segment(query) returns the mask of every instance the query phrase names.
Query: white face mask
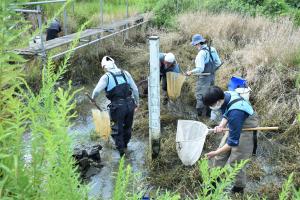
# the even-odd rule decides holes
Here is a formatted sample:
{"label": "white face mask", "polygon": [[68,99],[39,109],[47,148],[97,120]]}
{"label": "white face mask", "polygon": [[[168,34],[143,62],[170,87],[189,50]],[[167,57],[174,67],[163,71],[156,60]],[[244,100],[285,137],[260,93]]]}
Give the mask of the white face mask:
{"label": "white face mask", "polygon": [[212,106],[210,106],[210,109],[215,110],[217,110],[221,108],[223,103],[222,101],[218,101]]}

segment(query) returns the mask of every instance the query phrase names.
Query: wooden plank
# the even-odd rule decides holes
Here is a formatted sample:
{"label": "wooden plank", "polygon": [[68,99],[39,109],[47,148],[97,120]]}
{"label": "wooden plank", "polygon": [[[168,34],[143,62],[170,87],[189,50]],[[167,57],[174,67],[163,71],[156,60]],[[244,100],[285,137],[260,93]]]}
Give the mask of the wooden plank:
{"label": "wooden plank", "polygon": [[[125,27],[128,23],[128,25],[134,24],[133,25],[142,21],[146,15],[147,14],[141,14],[127,19],[116,21],[111,24],[106,25],[102,28],[97,28],[87,29],[81,32],[79,39],[83,39],[89,37],[96,36],[104,32],[114,32]],[[74,33],[65,36],[53,39],[54,40],[45,41],[44,45],[45,49],[45,51],[48,51],[54,48],[61,46],[66,45],[73,42],[77,36],[78,33]],[[23,54],[30,55],[30,54],[35,55],[41,52],[40,46],[37,43],[36,45],[22,49],[16,49],[15,51],[19,53],[19,54]]]}
{"label": "wooden plank", "polygon": [[[47,41],[44,43],[45,49],[46,51],[57,47],[71,43],[77,37],[77,33],[72,33],[74,34],[67,35],[62,37],[56,38],[52,40]],[[96,35],[106,31],[102,29],[88,29],[81,32],[79,39],[81,39],[95,35]],[[27,48],[21,50],[27,52],[32,52],[39,51],[41,50],[39,44],[35,45],[31,48]]]}

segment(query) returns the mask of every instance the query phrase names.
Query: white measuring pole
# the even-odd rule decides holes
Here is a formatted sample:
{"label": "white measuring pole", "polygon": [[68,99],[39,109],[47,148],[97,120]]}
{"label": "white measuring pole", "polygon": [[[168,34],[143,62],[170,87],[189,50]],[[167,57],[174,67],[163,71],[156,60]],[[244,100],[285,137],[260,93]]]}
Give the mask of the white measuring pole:
{"label": "white measuring pole", "polygon": [[149,136],[150,152],[152,152],[152,158],[156,158],[158,156],[160,148],[160,92],[160,82],[159,84],[160,79],[159,58],[159,37],[157,36],[152,36],[149,38],[150,58],[150,75],[148,79],[148,92],[149,120]]}

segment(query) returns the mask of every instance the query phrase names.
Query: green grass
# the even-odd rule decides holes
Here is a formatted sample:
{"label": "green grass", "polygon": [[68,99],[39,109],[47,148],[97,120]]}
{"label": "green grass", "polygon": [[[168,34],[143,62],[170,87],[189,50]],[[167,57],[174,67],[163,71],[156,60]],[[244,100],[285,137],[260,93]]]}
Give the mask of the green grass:
{"label": "green grass", "polygon": [[[19,20],[14,11],[11,11],[7,5],[13,1],[6,0],[0,5],[1,27],[1,33],[0,40],[1,44],[0,75],[1,84],[0,101],[0,118],[1,122],[0,129],[0,199],[87,199],[87,187],[80,184],[79,175],[74,167],[75,162],[72,156],[73,152],[71,145],[71,139],[68,134],[67,130],[70,125],[70,119],[77,115],[73,112],[75,105],[74,96],[78,91],[72,92],[71,81],[66,89],[58,88],[55,87],[57,81],[61,79],[63,74],[67,71],[69,58],[71,54],[68,54],[60,66],[56,67],[50,59],[42,68],[40,89],[37,92],[32,90],[24,79],[23,69],[26,61],[21,56],[5,50],[15,47],[14,41],[29,40],[25,34],[28,29],[11,29],[12,25],[24,23]],[[31,137],[25,141],[23,137],[26,132]],[[78,40],[72,44],[71,49],[75,46]],[[39,65],[35,65],[36,69],[41,69]],[[23,157],[30,155],[30,160]],[[79,32],[84,28],[85,24],[83,24]]]}
{"label": "green grass", "polygon": [[[100,24],[101,11],[100,8],[100,0],[80,1],[74,1],[67,6],[67,15],[68,25],[67,23],[68,29],[72,32],[79,28],[81,24],[85,23],[86,21],[91,20],[89,27],[93,27],[101,25]],[[103,0],[103,13],[104,23],[109,23],[114,20],[126,18],[127,9],[126,2],[125,0]],[[143,12],[150,7],[152,1],[146,0],[128,0],[129,7],[128,8],[130,16],[138,12]],[[50,4],[43,6],[46,15],[48,19],[53,18],[56,10],[60,8],[63,4]],[[63,12],[57,17],[63,24]]]}

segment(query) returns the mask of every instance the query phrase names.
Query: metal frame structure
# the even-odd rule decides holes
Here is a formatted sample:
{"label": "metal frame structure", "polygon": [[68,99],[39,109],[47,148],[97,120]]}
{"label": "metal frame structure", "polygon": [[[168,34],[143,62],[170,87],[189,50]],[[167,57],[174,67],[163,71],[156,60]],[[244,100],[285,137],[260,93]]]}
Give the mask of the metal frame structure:
{"label": "metal frame structure", "polygon": [[[20,6],[36,6],[36,10],[21,9],[15,8],[14,10],[17,12],[30,13],[37,14],[38,21],[38,25],[40,32],[40,37],[41,41],[40,45],[42,52],[41,51],[42,60],[45,61],[46,57],[46,52],[43,39],[42,18],[42,14],[41,5],[45,4],[56,3],[64,3],[67,1],[65,0],[55,0],[51,1],[43,1],[33,2],[29,2],[10,4],[10,6],[15,6],[13,7]],[[67,35],[67,12],[65,7],[64,10],[63,14],[64,28],[64,35]]]}
{"label": "metal frame structure", "polygon": [[[31,2],[27,2],[21,3],[9,4],[12,6],[36,6],[37,9],[35,10],[38,10],[38,6],[39,7],[44,4],[62,3],[63,3],[67,2],[65,1],[67,0],[55,0],[51,1],[45,1]],[[63,13],[64,29],[64,35],[67,35],[67,25],[66,27],[67,21],[67,14],[66,7],[63,12],[64,14]],[[15,9],[15,11],[20,12],[26,12],[26,10],[20,9]],[[41,12],[41,7],[40,10]],[[32,9],[31,11],[33,11]],[[33,13],[35,13],[34,11]],[[40,24],[39,25],[40,27]]]}
{"label": "metal frame structure", "polygon": [[[90,45],[117,34],[125,32],[124,36],[123,34],[124,40],[129,38],[128,37],[128,30],[145,23],[147,20],[129,27],[129,1],[127,0],[123,0],[126,4],[126,20],[122,21],[126,23],[123,25],[125,28],[119,31],[114,32],[108,35],[101,37],[98,33],[96,39],[91,41],[91,36],[88,40],[80,38],[80,42],[87,42],[74,48],[57,54],[51,57],[52,59],[57,58],[71,51],[74,51],[80,48]],[[36,4],[36,10],[32,10],[20,9],[16,8],[15,11],[18,12],[22,12],[33,13],[38,15],[38,24],[40,31],[40,38],[42,38],[42,18],[41,5],[45,4],[56,3],[64,3],[67,1],[65,0],[55,0],[51,1],[45,1],[31,2],[21,3],[9,4],[12,6],[35,6]],[[99,0],[100,2],[100,21],[101,25],[100,26],[104,33],[106,31],[110,32],[110,30],[105,29],[104,24],[103,16],[104,0]],[[45,49],[45,42],[42,39],[41,41],[39,53],[37,49],[36,51],[35,49],[35,55],[40,55],[38,56],[46,57],[46,51],[51,49],[46,47],[48,49]],[[67,33],[67,12],[65,7],[63,14],[64,22],[64,34],[66,37]],[[54,48],[60,46],[61,45],[54,45],[53,49]],[[31,51],[26,51],[29,55]],[[74,2],[73,4],[73,11],[74,9]],[[65,46],[66,43],[61,44]]]}
{"label": "metal frame structure", "polygon": [[119,31],[114,32],[108,35],[101,37],[100,37],[96,39],[86,43],[78,46],[72,49],[67,50],[63,52],[62,52],[50,57],[51,59],[55,59],[60,57],[70,52],[72,52],[89,45],[91,45],[100,41],[116,35],[120,33],[124,32],[141,25],[149,21],[147,20],[142,22],[141,22],[137,24],[131,26],[127,28],[123,29]]}

